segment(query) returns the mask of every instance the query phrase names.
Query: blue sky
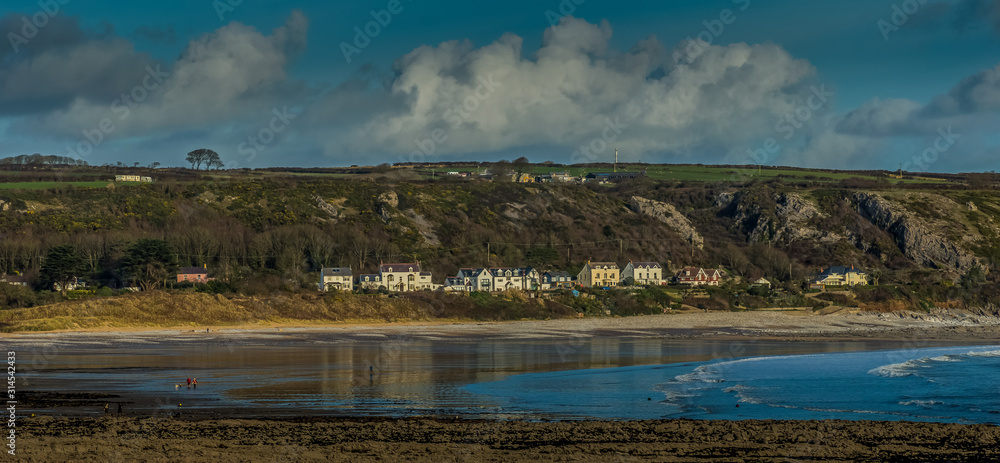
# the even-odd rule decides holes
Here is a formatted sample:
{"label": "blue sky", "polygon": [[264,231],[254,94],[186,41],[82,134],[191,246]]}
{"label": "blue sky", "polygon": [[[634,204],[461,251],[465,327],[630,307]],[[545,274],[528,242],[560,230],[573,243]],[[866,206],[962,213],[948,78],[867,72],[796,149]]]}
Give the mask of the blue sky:
{"label": "blue sky", "polygon": [[[0,156],[39,153],[78,156],[93,164],[129,162],[181,165],[186,152],[203,146],[218,151],[228,167],[327,166],[407,161],[512,159],[524,155],[535,161],[580,162],[610,159],[618,146],[622,159],[647,162],[764,164],[855,169],[906,169],[916,171],[993,171],[1000,147],[994,128],[1000,120],[1000,2],[989,0],[849,0],[837,2],[772,0],[648,1],[565,0],[488,2],[385,0],[345,2],[183,1],[168,3],[17,0],[0,6]],[[357,39],[356,28],[378,33]],[[372,11],[388,24],[376,26]],[[348,63],[343,49],[355,47]]]}

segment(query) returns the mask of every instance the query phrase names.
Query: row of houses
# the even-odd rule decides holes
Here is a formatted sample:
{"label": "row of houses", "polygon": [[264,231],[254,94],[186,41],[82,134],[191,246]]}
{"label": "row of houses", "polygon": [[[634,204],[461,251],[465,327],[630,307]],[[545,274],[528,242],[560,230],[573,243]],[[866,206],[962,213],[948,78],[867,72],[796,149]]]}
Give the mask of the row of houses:
{"label": "row of houses", "polygon": [[[380,264],[379,273],[358,275],[356,280],[350,267],[325,268],[321,270],[319,289],[350,291],[355,289],[370,290],[386,289],[390,291],[403,292],[429,290],[438,290],[468,292],[475,291],[495,292],[512,290],[535,291],[540,290],[571,289],[575,287],[598,288],[611,288],[628,283],[636,285],[665,285],[670,281],[661,264],[654,262],[629,262],[623,269],[613,262],[588,262],[575,277],[566,271],[551,270],[542,272],[530,267],[502,267],[460,268],[455,276],[445,278],[444,284],[433,284],[431,272],[421,270],[420,262],[408,263]],[[673,280],[680,284],[717,286],[724,280],[721,270],[686,267],[676,274]]]}

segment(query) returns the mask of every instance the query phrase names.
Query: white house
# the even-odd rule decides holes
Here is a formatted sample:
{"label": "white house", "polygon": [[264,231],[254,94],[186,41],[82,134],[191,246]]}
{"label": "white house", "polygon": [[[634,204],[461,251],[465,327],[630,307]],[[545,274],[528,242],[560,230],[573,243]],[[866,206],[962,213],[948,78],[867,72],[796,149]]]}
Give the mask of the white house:
{"label": "white house", "polygon": [[363,274],[359,275],[358,282],[358,286],[360,289],[373,290],[377,290],[384,286],[382,283],[381,275],[377,274]]}
{"label": "white house", "polygon": [[352,271],[350,267],[345,268],[322,268],[321,271],[319,289],[322,291],[336,290],[347,291],[352,291],[354,287]]}
{"label": "white house", "polygon": [[630,261],[621,272],[621,280],[622,282],[631,277],[636,285],[662,285],[666,283],[663,272],[663,268],[659,263],[653,262],[634,262]]}

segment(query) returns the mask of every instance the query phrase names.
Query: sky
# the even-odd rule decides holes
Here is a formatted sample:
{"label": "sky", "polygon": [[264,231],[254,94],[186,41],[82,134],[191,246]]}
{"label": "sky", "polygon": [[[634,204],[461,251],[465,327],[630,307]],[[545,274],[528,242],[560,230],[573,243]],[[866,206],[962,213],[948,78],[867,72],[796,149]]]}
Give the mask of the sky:
{"label": "sky", "polygon": [[204,147],[218,151],[227,168],[372,165],[384,163],[516,159],[570,163],[612,161],[616,153],[625,162],[784,165],[801,167],[949,172],[992,171],[1000,151],[1000,0],[700,0],[621,1],[599,0],[510,0],[503,2],[392,0],[329,1],[213,0],[155,2],[64,0],[5,0],[0,11],[0,157],[37,153],[75,157],[94,165],[122,162],[182,167],[187,152]]}

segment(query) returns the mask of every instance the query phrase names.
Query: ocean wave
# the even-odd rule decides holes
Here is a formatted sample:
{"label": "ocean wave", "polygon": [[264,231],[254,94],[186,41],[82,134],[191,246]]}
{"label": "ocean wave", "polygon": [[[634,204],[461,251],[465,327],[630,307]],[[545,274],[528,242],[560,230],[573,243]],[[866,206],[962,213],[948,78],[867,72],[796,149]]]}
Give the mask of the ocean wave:
{"label": "ocean wave", "polygon": [[867,374],[871,375],[892,378],[913,376],[917,376],[913,369],[919,367],[923,367],[929,359],[925,358],[921,359],[910,360],[905,362],[880,366],[869,370]]}
{"label": "ocean wave", "polygon": [[898,402],[899,405],[906,406],[910,406],[915,405],[923,407],[929,407],[935,405],[942,405],[945,403],[941,401],[929,400],[910,400],[906,401],[902,401]]}
{"label": "ocean wave", "polygon": [[1000,350],[993,350],[991,351],[984,351],[970,352],[964,355],[971,357],[983,358],[987,358],[1000,357]]}

